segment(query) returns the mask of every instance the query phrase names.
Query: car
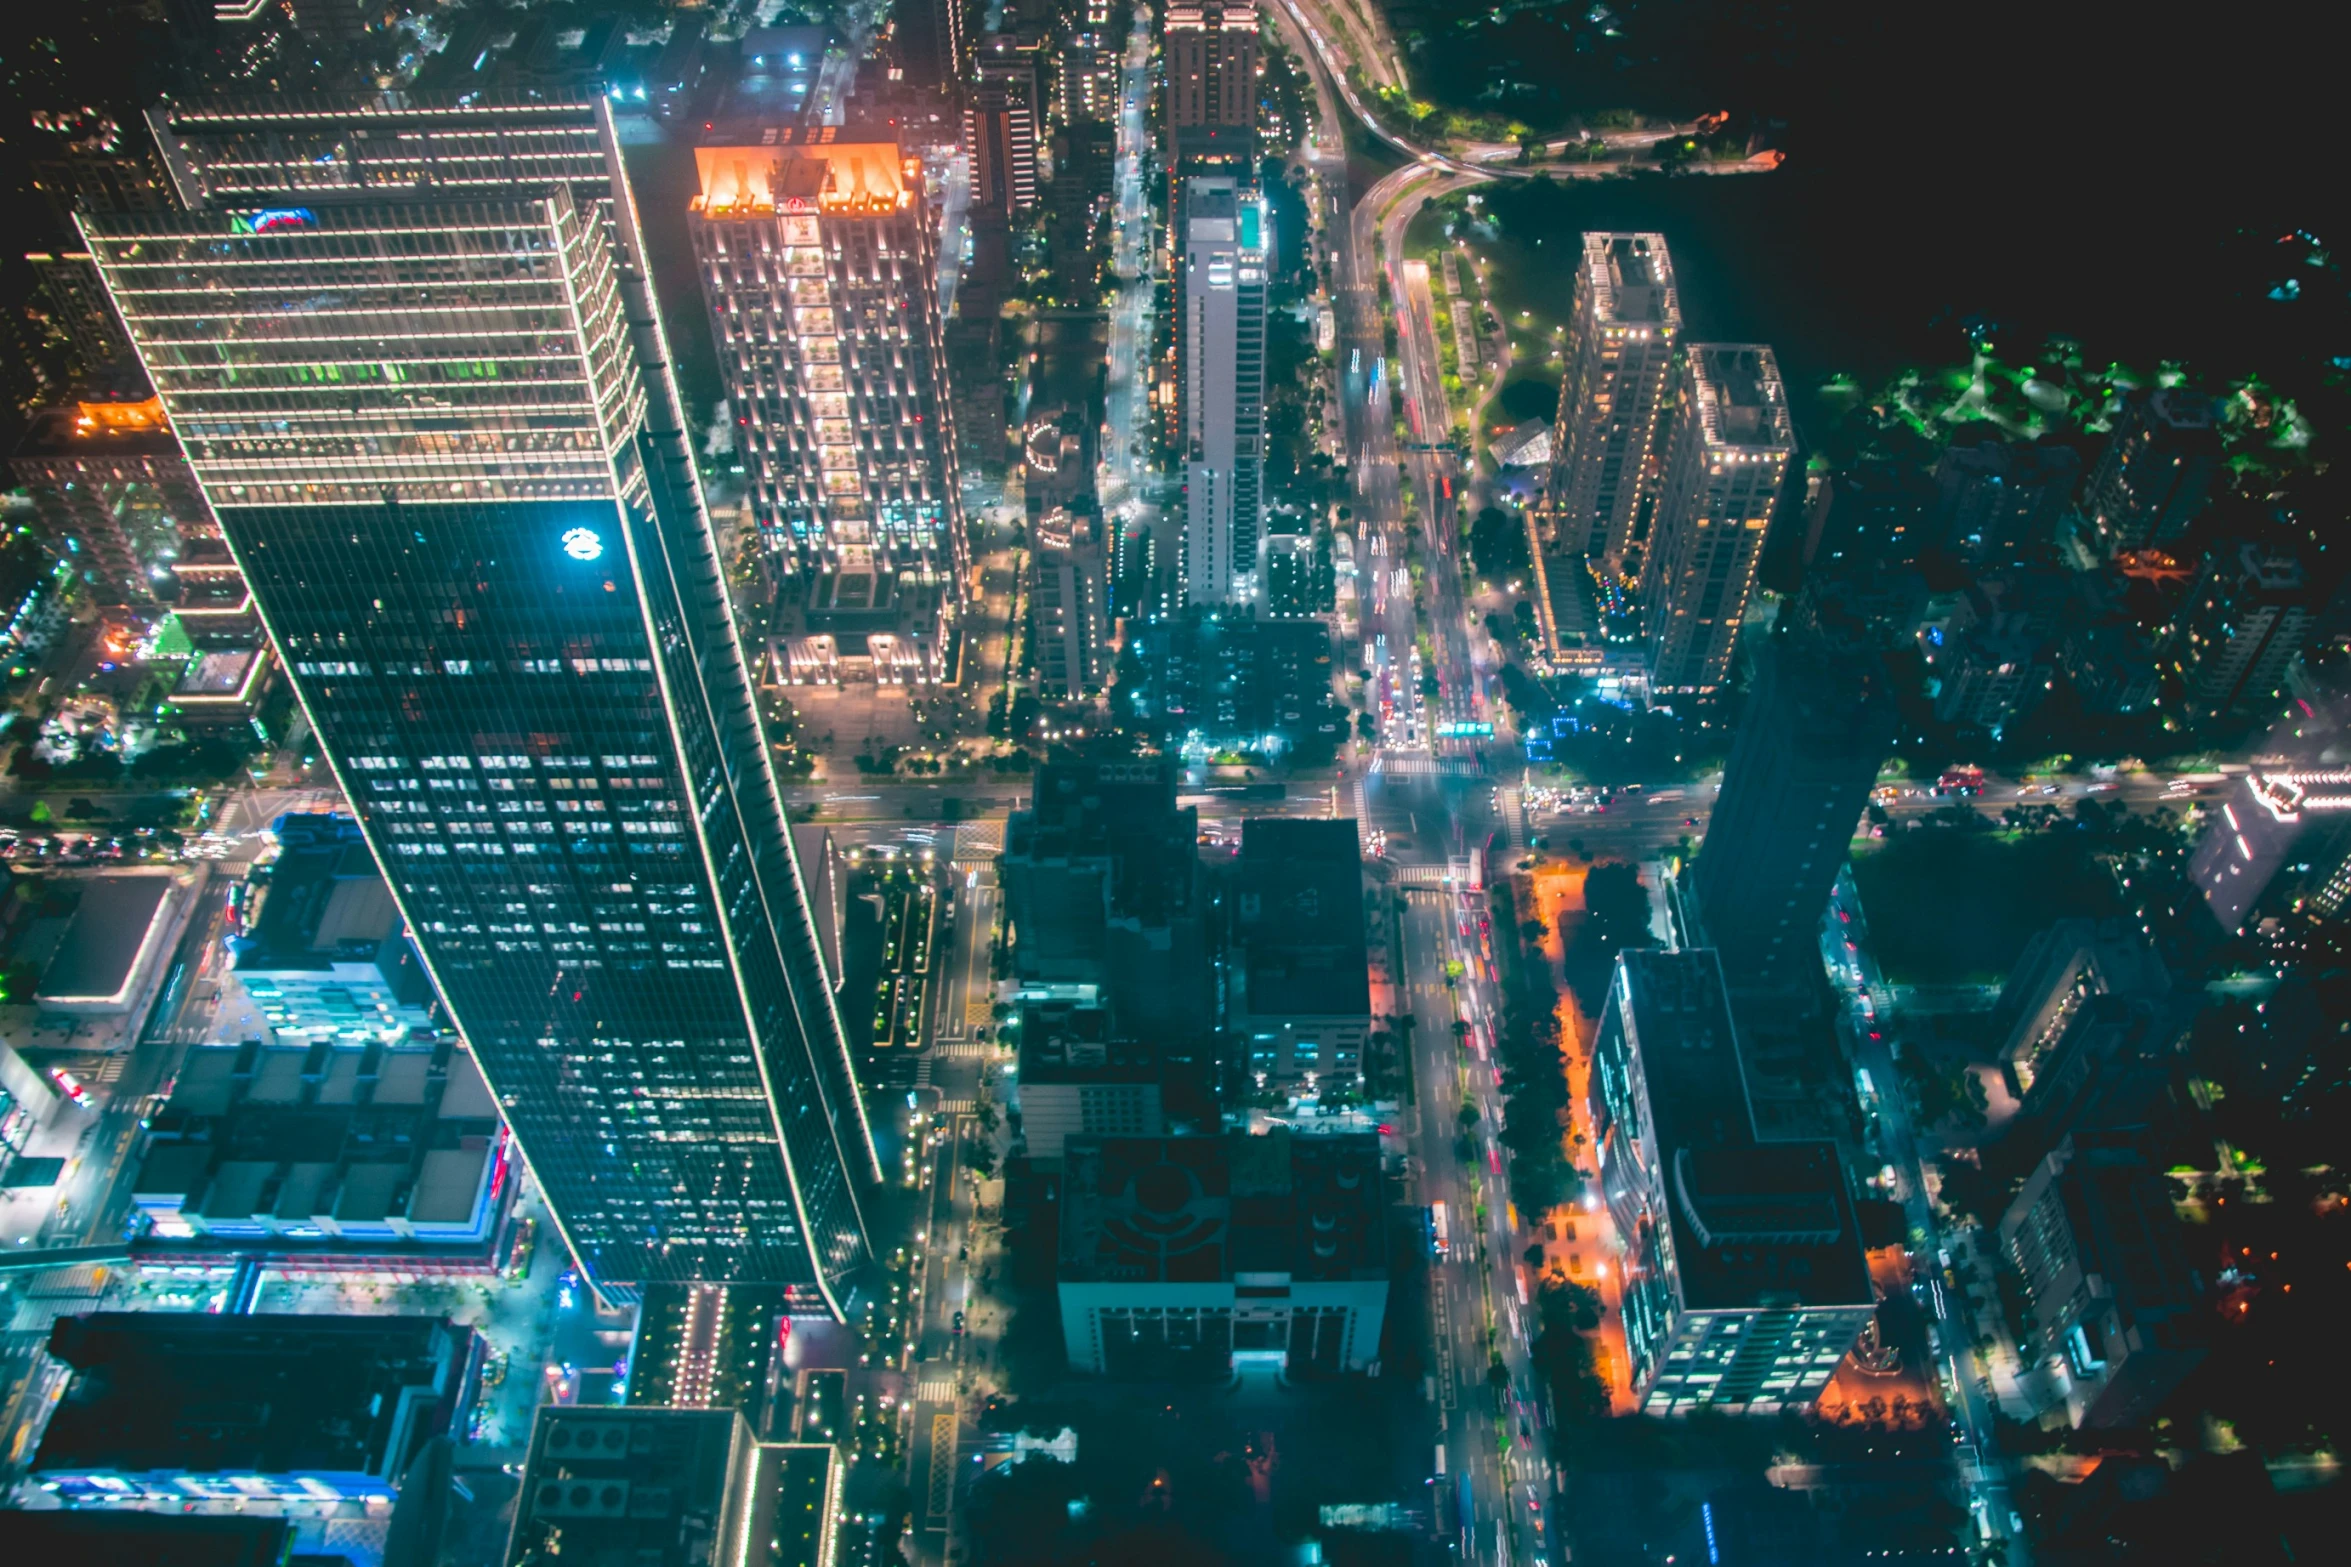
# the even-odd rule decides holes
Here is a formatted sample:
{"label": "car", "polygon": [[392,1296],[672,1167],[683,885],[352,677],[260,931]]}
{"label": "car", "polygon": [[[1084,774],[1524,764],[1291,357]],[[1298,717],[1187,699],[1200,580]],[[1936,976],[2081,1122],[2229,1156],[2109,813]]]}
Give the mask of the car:
{"label": "car", "polygon": [[959,1335],[963,1334],[965,1330],[965,1314],[961,1311],[956,1311],[952,1318],[952,1333]]}
{"label": "car", "polygon": [[58,1089],[76,1105],[85,1108],[91,1108],[94,1102],[89,1090],[73,1073],[61,1068],[50,1068],[50,1074]]}

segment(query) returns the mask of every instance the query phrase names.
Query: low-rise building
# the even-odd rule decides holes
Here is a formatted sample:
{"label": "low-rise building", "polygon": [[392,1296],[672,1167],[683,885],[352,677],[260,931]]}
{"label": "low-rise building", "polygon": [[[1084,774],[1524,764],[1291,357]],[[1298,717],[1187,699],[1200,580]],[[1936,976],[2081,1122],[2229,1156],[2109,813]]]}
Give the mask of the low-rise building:
{"label": "low-rise building", "polygon": [[843,1465],[830,1443],[761,1443],[736,1409],[587,1408],[544,1405],[538,1412],[514,1511],[505,1567],[550,1567],[556,1563],[627,1563],[634,1567],[833,1567],[837,1557]]}
{"label": "low-rise building", "polygon": [[1158,1137],[1165,1131],[1161,1056],[1155,1048],[1138,1041],[1115,1038],[1107,1008],[1063,1002],[1037,1002],[1021,1008],[1016,1100],[1030,1157],[1058,1159],[1070,1137]]}
{"label": "low-rise building", "polygon": [[161,964],[172,927],[189,891],[187,877],[167,869],[108,872],[66,879],[79,898],[49,953],[38,958],[44,973],[34,997],[43,1011],[77,1017],[120,1017],[128,1014]]}
{"label": "low-rise building", "polygon": [[264,1254],[286,1263],[364,1253],[483,1267],[511,1200],[509,1155],[496,1104],[466,1049],[447,1039],[430,1044],[205,1045],[189,1051],[130,1183],[136,1212],[146,1227],[135,1248],[148,1259],[166,1262],[177,1255]]}
{"label": "low-rise building", "polygon": [[1811,1405],[1874,1313],[1876,1303],[1843,1160],[1830,1140],[1760,1141],[1754,1126],[1745,1066],[1716,953],[1701,949],[1672,952],[1632,949],[1620,954],[1594,1052],[1591,1091],[1602,1191],[1622,1247],[1622,1317],[1634,1394],[1647,1414],[1682,1414],[1706,1407],[1765,1414]]}
{"label": "low-rise building", "polygon": [[170,1509],[218,1502],[265,1512],[273,1505],[392,1501],[410,1461],[425,1443],[447,1430],[481,1349],[472,1330],[433,1316],[253,1315],[155,1312],[103,1312],[54,1322],[47,1353],[72,1371],[30,1465],[33,1481],[66,1502]]}
{"label": "low-rise building", "polygon": [[245,933],[230,940],[233,978],[281,1040],[395,1041],[415,1032],[434,1032],[441,1018],[438,999],[356,820],[344,815],[297,813],[280,817],[272,826],[280,852],[257,880],[259,892],[246,917]]}
{"label": "low-rise building", "polygon": [[1359,1074],[1372,1020],[1360,842],[1354,819],[1320,820],[1254,817],[1244,823],[1236,912],[1232,1025],[1245,1050],[1247,1069],[1259,1083],[1352,1079]]}
{"label": "low-rise building", "polygon": [[2023,1278],[2034,1322],[2027,1352],[2040,1355],[2056,1397],[2074,1426],[2142,1425],[2207,1353],[2201,1328],[2205,1307],[2203,1279],[2193,1267],[2163,1177],[2134,1149],[2112,1146],[2081,1147],[2069,1138],[2039,1164],[1999,1222],[2000,1243]]}
{"label": "low-rise building", "polygon": [[1388,1290],[1385,1218],[1377,1137],[1369,1134],[1297,1138],[1279,1130],[1269,1135],[1122,1139],[1073,1138],[1064,1143],[1058,1287],[1069,1364],[1075,1370],[1134,1380],[1224,1376],[1238,1358],[1276,1361],[1296,1376],[1364,1371],[1377,1362]]}

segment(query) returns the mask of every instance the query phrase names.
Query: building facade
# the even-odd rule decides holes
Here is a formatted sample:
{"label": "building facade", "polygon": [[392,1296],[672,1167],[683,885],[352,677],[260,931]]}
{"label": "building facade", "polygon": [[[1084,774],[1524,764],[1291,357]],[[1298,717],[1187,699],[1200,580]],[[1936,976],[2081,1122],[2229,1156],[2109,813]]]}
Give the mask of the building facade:
{"label": "building facade", "polygon": [[1302,1136],[1276,1131],[1267,1135],[1165,1138],[1070,1138],[1065,1144],[1058,1286],[1068,1361],[1073,1370],[1124,1380],[1223,1378],[1240,1357],[1278,1361],[1293,1377],[1361,1372],[1377,1363],[1388,1288],[1386,1223],[1376,1135]]}
{"label": "building facade", "polygon": [[2002,1247],[2022,1278],[2035,1325],[2026,1353],[2038,1352],[2050,1386],[2074,1427],[2142,1426],[2166,1396],[2203,1360],[2205,1293],[2162,1175],[2137,1150],[2103,1145],[2078,1149],[2070,1138],[2037,1166],[1997,1226]]}
{"label": "building facade", "polygon": [[1638,578],[1657,492],[1660,424],[1668,412],[1670,373],[1683,324],[1665,237],[1652,233],[1586,233],[1571,320],[1546,508],[1549,546],[1564,555],[1590,557],[1601,571]]}
{"label": "building facade", "polygon": [[1776,357],[1766,346],[1702,344],[1687,347],[1664,465],[1650,555],[1639,577],[1652,694],[1709,698],[1727,683],[1765,538],[1793,455],[1794,433]]}
{"label": "building facade", "polygon": [[[219,196],[183,215],[88,220],[89,245],[419,949],[581,1264],[599,1290],[686,1279],[763,1281],[796,1288],[806,1309],[835,1311],[867,1252],[859,1190],[879,1175],[762,739],[655,312],[635,212],[605,107],[446,103],[354,108],[343,122],[288,109],[285,137],[394,143],[412,180],[324,162],[283,165],[300,192]],[[559,145],[607,148],[597,181],[575,160],[515,179],[427,156],[438,138],[510,151],[555,121]],[[207,167],[185,141],[175,156],[203,194],[253,162]]]}
{"label": "building facade", "polygon": [[887,127],[869,133],[823,126],[769,130],[758,144],[698,147],[699,188],[688,218],[749,487],[749,505],[775,584],[773,633],[779,662],[791,684],[837,680],[845,661],[862,660],[881,682],[924,683],[942,676],[961,601],[965,549],[952,409],[936,295],[937,255],[919,160],[904,154]]}
{"label": "building facade", "polygon": [[1621,1311],[1635,1396],[1646,1414],[1684,1414],[1706,1407],[1760,1415],[1805,1408],[1815,1400],[1876,1309],[1844,1166],[1834,1144],[1824,1140],[1762,1142],[1755,1135],[1744,1062],[1715,953],[1702,949],[1668,952],[1640,949],[1620,953],[1593,1054],[1592,1095],[1602,1195],[1623,1245]]}
{"label": "building facade", "polygon": [[1258,547],[1262,530],[1267,286],[1266,216],[1254,190],[1227,176],[1203,176],[1184,182],[1183,312],[1179,353],[1185,517],[1183,577],[1187,602],[1207,606],[1250,604],[1258,593]]}
{"label": "building facade", "polygon": [[272,823],[280,851],[260,876],[258,912],[249,902],[230,946],[233,980],[282,1041],[321,1039],[392,1042],[439,1027],[437,999],[356,820],[342,815],[296,813]]}

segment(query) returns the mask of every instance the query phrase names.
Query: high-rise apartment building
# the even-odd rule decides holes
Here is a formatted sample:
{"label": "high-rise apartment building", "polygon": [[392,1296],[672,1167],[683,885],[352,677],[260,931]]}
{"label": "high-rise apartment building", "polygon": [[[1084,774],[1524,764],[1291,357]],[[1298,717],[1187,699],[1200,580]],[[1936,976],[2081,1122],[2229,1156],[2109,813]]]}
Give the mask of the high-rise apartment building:
{"label": "high-rise apartment building", "polygon": [[2301,651],[2314,619],[2314,607],[2301,564],[2292,554],[2266,551],[2252,544],[2232,541],[2214,549],[2164,632],[2160,656],[2176,672],[2186,690],[2191,711],[2201,718],[2272,711],[2290,665]]}
{"label": "high-rise apartment building", "polygon": [[1776,358],[1765,345],[1705,345],[1687,347],[1666,452],[1648,561],[1640,572],[1651,689],[1656,695],[1709,697],[1725,686],[1765,537],[1793,454],[1793,429]]}
{"label": "high-rise apartment building", "polygon": [[1738,729],[1694,873],[1705,932],[1734,981],[1764,980],[1812,951],[1832,887],[1895,732],[1895,704],[1883,669],[1803,633],[1783,633],[1764,650],[1749,711]]}
{"label": "high-rise apartment building", "polygon": [[1637,577],[1657,494],[1660,426],[1668,402],[1669,374],[1683,325],[1665,237],[1652,233],[1587,233],[1577,282],[1547,501],[1550,544],[1562,554],[1592,556],[1605,572]]}
{"label": "high-rise apartment building", "polygon": [[724,382],[738,419],[751,511],[777,584],[773,628],[779,658],[795,681],[831,681],[844,660],[867,659],[877,680],[922,683],[941,674],[960,596],[964,546],[954,432],[936,293],[937,256],[919,160],[906,155],[887,130],[813,126],[770,130],[754,145],[704,146],[695,152],[701,183],[689,217]]}
{"label": "high-rise apartment building", "polygon": [[[879,1171],[818,952],[678,405],[612,122],[601,103],[411,101],[256,112],[166,137],[194,211],[84,220],[92,252],[416,943],[580,1263],[601,1291],[689,1278],[781,1283],[808,1309],[836,1310],[867,1249],[859,1192]],[[286,155],[235,158],[237,145]]]}
{"label": "high-rise apartment building", "polygon": [[1214,146],[1245,160],[1253,147],[1257,99],[1258,7],[1251,0],[1170,0],[1163,21],[1166,62],[1167,119],[1177,159]]}
{"label": "high-rise apartment building", "polygon": [[1185,508],[1183,579],[1188,602],[1209,605],[1249,603],[1256,595],[1263,478],[1267,272],[1265,218],[1256,191],[1227,176],[1204,176],[1185,182],[1183,281],[1184,298],[1179,353]]}
{"label": "high-rise apartment building", "polygon": [[2178,387],[2135,394],[2123,403],[2106,447],[2085,484],[2082,511],[2099,542],[2110,555],[2172,540],[2184,532],[2206,506],[2222,459],[2220,434],[2212,400]]}
{"label": "high-rise apartment building", "polygon": [[1044,40],[1041,33],[997,34],[989,37],[978,53],[967,118],[966,144],[972,155],[972,204],[974,211],[1010,221],[1035,211],[1041,196],[1040,154],[1047,103]]}

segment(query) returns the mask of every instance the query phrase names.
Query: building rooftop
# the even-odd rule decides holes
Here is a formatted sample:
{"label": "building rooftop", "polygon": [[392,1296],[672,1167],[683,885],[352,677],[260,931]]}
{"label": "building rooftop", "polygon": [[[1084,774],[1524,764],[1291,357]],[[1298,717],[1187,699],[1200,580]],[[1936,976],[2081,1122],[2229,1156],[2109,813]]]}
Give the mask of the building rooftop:
{"label": "building rooftop", "polygon": [[1659,233],[1586,233],[1584,237],[1586,287],[1592,290],[1596,318],[1605,323],[1662,328],[1669,337],[1681,328],[1678,294],[1665,238]]}
{"label": "building rooftop", "polygon": [[261,1567],[282,1567],[289,1561],[291,1522],[285,1517],[206,1515],[71,1508],[34,1510],[0,1509],[0,1559],[26,1563],[73,1563],[77,1567]]}
{"label": "building rooftop", "polygon": [[13,455],[19,460],[40,461],[89,457],[150,457],[181,461],[181,449],[157,399],[132,402],[83,402],[47,409],[34,414]]}
{"label": "building rooftop", "polygon": [[399,1476],[416,1448],[447,1425],[469,1349],[471,1331],[432,1317],[106,1312],[57,1320],[47,1350],[74,1372],[41,1440],[33,1470],[47,1476],[96,1473]]}
{"label": "building rooftop", "polygon": [[1245,820],[1239,868],[1238,921],[1246,951],[1247,1006],[1256,1017],[1368,1013],[1370,998],[1361,855],[1356,821],[1255,817]]}
{"label": "building rooftop", "polygon": [[1270,1135],[1117,1139],[1073,1137],[1065,1142],[1059,1278],[1066,1282],[1205,1283],[1252,1280],[1245,1275],[1280,1275],[1297,1281],[1384,1278],[1387,1266],[1378,1140],[1370,1134],[1300,1137],[1278,1130]]}
{"label": "building rooftop", "polygon": [[1020,1013],[1019,1080],[1025,1085],[1068,1083],[1133,1083],[1157,1081],[1160,1073],[1159,1051],[1150,1044],[1112,1038],[1111,1012],[1105,1007],[1055,1001],[1024,1004]]}
{"label": "building rooftop", "polygon": [[1867,1303],[1874,1298],[1863,1255],[1858,1222],[1836,1146],[1827,1140],[1764,1142],[1757,1137],[1743,1056],[1716,954],[1709,950],[1670,952],[1634,948],[1621,954],[1622,979],[1632,1002],[1631,1028],[1654,1126],[1638,1133],[1664,1170],[1674,1245],[1685,1305],[1694,1309],[1752,1306],[1777,1298],[1808,1305]]}
{"label": "building rooftop", "polygon": [[72,879],[81,896],[37,990],[37,999],[47,1005],[109,1010],[126,1009],[139,979],[143,960],[160,941],[169,916],[168,897],[176,878],[168,871],[124,871]]}
{"label": "building rooftop", "polygon": [[1690,346],[1688,354],[1698,413],[1708,446],[1771,449],[1785,457],[1794,440],[1785,391],[1773,350],[1763,345],[1704,344]]}
{"label": "building rooftop", "polygon": [[542,1408],[535,1423],[505,1561],[511,1567],[731,1567],[831,1567],[836,1546],[839,1470],[829,1444],[759,1444],[737,1410]]}
{"label": "building rooftop", "polygon": [[396,906],[355,819],[339,814],[289,814],[272,824],[281,851],[270,865],[258,912],[249,918],[247,934],[233,939],[234,967],[240,971],[327,969],[337,962],[378,959],[404,928]]}
{"label": "building rooftop", "polygon": [[1164,762],[1056,762],[1039,769],[1027,809],[1010,813],[1005,830],[1005,856],[1032,862],[1104,859],[1110,863],[1112,912],[1149,921],[1189,907],[1198,867],[1196,808],[1177,809],[1174,765]]}
{"label": "building rooftop", "polygon": [[739,218],[774,212],[811,211],[840,216],[873,216],[907,210],[922,192],[920,160],[904,153],[890,130],[815,126],[780,126],[763,129],[757,140],[695,148],[699,186],[690,210],[715,218]]}

